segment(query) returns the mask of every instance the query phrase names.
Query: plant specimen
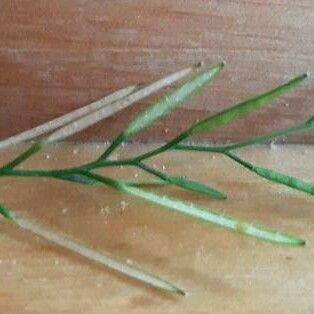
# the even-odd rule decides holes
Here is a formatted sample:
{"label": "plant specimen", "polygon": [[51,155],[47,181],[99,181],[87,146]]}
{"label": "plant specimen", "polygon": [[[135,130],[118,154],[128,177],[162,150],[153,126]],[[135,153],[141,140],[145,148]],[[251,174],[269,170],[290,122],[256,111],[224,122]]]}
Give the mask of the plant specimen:
{"label": "plant specimen", "polygon": [[[145,160],[171,150],[184,150],[220,153],[263,178],[279,183],[314,196],[314,185],[296,178],[254,165],[236,155],[233,150],[259,143],[264,143],[279,137],[314,128],[314,116],[302,123],[248,140],[222,146],[196,145],[189,145],[184,141],[196,134],[208,131],[228,123],[261,107],[303,82],[309,75],[303,74],[269,91],[234,105],[214,115],[205,118],[193,124],[170,141],[142,154],[122,159],[112,160],[111,153],[132,136],[145,129],[175,109],[195,93],[206,86],[212,79],[222,71],[225,64],[221,63],[202,70],[198,64],[174,73],[158,81],[146,86],[139,84],[122,89],[98,101],[42,125],[0,142],[0,149],[29,140],[33,140],[46,133],[51,132],[47,137],[41,138],[30,146],[27,150],[5,165],[0,168],[0,176],[44,177],[88,185],[103,185],[152,203],[203,222],[219,226],[229,230],[262,240],[283,245],[298,246],[305,245],[305,241],[296,236],[224,214],[219,211],[189,203],[183,200],[145,190],[145,185],[173,185],[214,198],[226,199],[227,195],[213,187],[183,177],[170,175],[165,171],[160,171],[148,165]],[[36,170],[18,168],[21,163],[50,144],[61,140],[86,128],[145,97],[181,79],[193,73],[191,78],[166,94],[136,116],[96,160],[82,165],[66,169]],[[110,253],[97,251],[66,236],[49,230],[45,227],[17,214],[3,204],[0,204],[0,214],[22,228],[30,231],[52,242],[154,287],[179,294],[185,294],[184,290],[171,283],[115,258]],[[95,169],[119,166],[129,166],[136,167],[157,178],[150,181],[120,180],[97,174]]]}

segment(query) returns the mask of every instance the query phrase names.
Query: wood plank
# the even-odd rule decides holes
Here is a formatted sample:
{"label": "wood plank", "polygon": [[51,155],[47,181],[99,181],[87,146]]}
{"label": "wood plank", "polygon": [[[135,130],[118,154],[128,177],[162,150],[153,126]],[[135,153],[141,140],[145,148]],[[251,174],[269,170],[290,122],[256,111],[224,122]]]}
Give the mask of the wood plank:
{"label": "wood plank", "polygon": [[[225,60],[228,66],[224,73],[204,92],[190,101],[169,118],[157,124],[151,131],[141,134],[137,139],[146,140],[158,140],[172,137],[193,121],[215,112],[234,102],[266,90],[300,73],[314,70],[314,44],[313,40],[314,18],[314,4],[312,0],[292,1],[271,0],[267,1],[206,1],[202,0],[188,1],[174,0],[166,1],[138,0],[96,1],[66,0],[61,2],[49,1],[14,1],[2,1],[0,8],[0,93],[1,97],[0,116],[0,138],[4,138],[32,127],[97,99],[114,90],[139,81],[149,82],[189,64],[202,60],[209,64]],[[240,121],[232,126],[198,138],[204,140],[209,138],[221,141],[234,140],[261,133],[269,129],[298,122],[313,114],[312,101],[314,97],[313,80],[260,112]],[[132,115],[151,101],[146,100],[134,108],[130,108],[95,126],[74,139],[110,139],[123,128]],[[313,132],[290,139],[295,142],[314,142]]]}

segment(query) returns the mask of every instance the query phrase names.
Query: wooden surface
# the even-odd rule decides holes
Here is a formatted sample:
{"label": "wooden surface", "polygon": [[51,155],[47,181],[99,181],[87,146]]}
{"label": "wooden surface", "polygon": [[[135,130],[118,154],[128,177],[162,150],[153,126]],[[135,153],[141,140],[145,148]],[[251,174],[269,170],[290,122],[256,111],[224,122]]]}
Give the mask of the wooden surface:
{"label": "wooden surface", "polygon": [[[314,43],[313,39],[314,19],[314,4],[313,0],[289,1],[270,0],[244,1],[175,0],[95,1],[68,0],[58,1],[23,1],[11,0],[0,2],[0,139],[20,132],[101,97],[118,88],[141,81],[150,82],[170,72],[204,59],[207,65],[225,60],[228,66],[223,74],[203,93],[186,104],[168,119],[161,122],[149,132],[142,133],[139,138],[145,140],[170,138],[192,122],[244,98],[266,90],[300,73],[307,71],[314,72]],[[259,134],[269,129],[301,121],[313,114],[314,85],[312,80],[307,84],[259,112],[227,128],[221,129],[215,133],[203,135],[202,139],[215,138],[222,141],[244,138],[249,134]],[[125,124],[134,113],[149,103],[150,99],[119,114],[79,135],[76,139],[111,139]],[[290,139],[295,142],[314,142],[313,133]]]}
{"label": "wooden surface", "polygon": [[[279,185],[271,184],[251,174],[219,155],[215,155],[171,152],[150,161],[160,169],[165,167],[171,173],[185,175],[205,183],[212,184],[228,193],[228,201],[214,201],[194,193],[188,193],[176,188],[157,188],[158,193],[165,193],[219,209],[237,216],[265,224],[299,235],[307,240],[307,246],[300,248],[282,247],[265,243],[185,218],[118,193],[108,188],[90,187],[42,179],[1,178],[0,193],[1,201],[20,213],[32,218],[56,230],[61,230],[99,249],[104,249],[160,275],[185,288],[188,292],[187,297],[172,297],[146,287],[48,243],[28,233],[20,231],[13,225],[0,218],[0,313],[130,313],[313,313],[314,261],[314,206],[313,198]],[[260,147],[239,152],[244,157],[258,164],[293,175],[313,183],[314,146],[284,146]],[[95,158],[101,153],[104,147],[93,143],[80,146],[62,146],[50,149],[28,161],[24,168],[44,167],[49,168],[77,165]],[[143,174],[131,168],[105,170],[109,175],[144,178]],[[135,146],[125,146],[120,156],[132,155],[149,147]],[[13,157],[20,148],[1,152],[1,164]]]}

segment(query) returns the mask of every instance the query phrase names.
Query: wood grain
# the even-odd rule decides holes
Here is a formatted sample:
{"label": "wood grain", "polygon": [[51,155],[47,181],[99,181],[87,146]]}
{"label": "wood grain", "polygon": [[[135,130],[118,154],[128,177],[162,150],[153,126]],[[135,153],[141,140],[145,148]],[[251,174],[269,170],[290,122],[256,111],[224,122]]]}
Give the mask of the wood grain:
{"label": "wood grain", "polygon": [[[267,1],[217,1],[199,0],[191,1],[175,0],[95,1],[70,0],[58,1],[13,1],[0,2],[0,137],[4,138],[29,128],[93,101],[117,89],[140,81],[149,82],[189,64],[203,59],[207,65],[225,60],[228,65],[224,73],[205,91],[147,132],[140,135],[139,140],[162,140],[173,136],[192,122],[244,98],[266,90],[301,72],[314,71],[314,4],[312,0],[290,1],[271,0]],[[312,78],[307,84],[259,112],[228,127],[197,139],[235,140],[258,134],[269,129],[298,122],[313,114],[314,83]],[[132,115],[150,102],[150,98],[137,106],[130,108],[99,124],[74,138],[79,140],[94,139],[110,139],[123,128]],[[290,139],[299,142],[314,142],[313,132]]]}
{"label": "wood grain", "polygon": [[[279,185],[269,183],[251,174],[219,155],[185,153],[171,152],[150,161],[159,169],[166,167],[169,172],[190,177],[215,186],[228,193],[229,199],[225,201],[214,201],[194,193],[188,193],[177,188],[156,188],[158,193],[166,193],[221,210],[225,212],[297,234],[307,240],[307,246],[299,248],[277,246],[255,240],[173,214],[159,208],[126,196],[108,188],[88,187],[51,180],[23,178],[1,178],[0,193],[1,201],[18,212],[52,228],[65,232],[99,249],[104,249],[173,281],[188,291],[187,297],[172,297],[148,288],[46,242],[0,219],[0,313],[124,313],[313,313],[314,257],[313,198],[304,194]],[[258,164],[293,175],[313,183],[313,168],[314,150],[312,146],[296,146],[286,145],[271,149],[264,147],[241,151],[242,156]],[[24,168],[43,167],[47,168],[64,167],[80,164],[97,157],[104,148],[101,144],[63,145],[49,149],[28,161]],[[125,178],[130,177],[145,178],[144,174],[131,168],[109,169],[105,173]],[[151,146],[128,145],[119,153],[122,158],[151,148]],[[22,148],[13,148],[0,155],[1,164],[13,157]]]}

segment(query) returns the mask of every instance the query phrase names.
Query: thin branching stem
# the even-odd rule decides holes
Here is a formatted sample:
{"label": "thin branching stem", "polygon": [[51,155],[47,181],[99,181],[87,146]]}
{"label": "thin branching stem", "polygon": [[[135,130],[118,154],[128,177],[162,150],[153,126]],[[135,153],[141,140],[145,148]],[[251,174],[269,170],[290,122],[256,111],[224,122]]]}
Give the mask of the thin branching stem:
{"label": "thin branching stem", "polygon": [[[0,177],[8,176],[15,177],[44,177],[93,186],[94,185],[105,185],[183,215],[258,239],[283,245],[302,246],[306,243],[299,237],[227,215],[210,208],[206,208],[164,195],[146,191],[144,187],[148,185],[156,186],[168,184],[224,200],[227,196],[222,192],[205,184],[191,180],[185,177],[172,175],[150,167],[145,161],[150,158],[156,156],[173,149],[209,152],[223,154],[237,163],[267,180],[286,185],[314,196],[314,186],[301,180],[264,168],[256,166],[234,154],[233,150],[269,141],[275,138],[314,128],[314,116],[303,123],[238,143],[219,146],[207,146],[182,144],[182,142],[197,133],[208,131],[221,126],[260,108],[301,83],[307,78],[308,74],[302,74],[283,84],[269,91],[236,104],[215,114],[195,123],[168,142],[147,152],[132,157],[116,160],[108,159],[111,153],[130,137],[150,126],[183,103],[187,99],[208,84],[225,66],[221,63],[201,71],[189,80],[159,99],[141,113],[128,125],[96,160],[74,167],[62,169],[20,169],[18,166],[47,145],[72,135],[96,123],[106,117],[163,88],[185,77],[194,71],[199,65],[189,67],[167,76],[143,88],[137,85],[126,88],[110,95],[95,103],[54,120],[34,129],[0,142],[0,149],[53,130],[58,129],[44,139],[34,144],[14,159],[0,168]],[[0,203],[0,214],[19,226],[72,251],[117,270],[122,273],[155,287],[179,294],[185,294],[182,290],[170,283],[134,267],[126,265],[108,255],[82,245],[64,236],[55,233],[23,217],[18,216]],[[158,178],[158,180],[139,181],[129,180],[118,180],[94,173],[95,169],[119,166],[134,166]]]}

